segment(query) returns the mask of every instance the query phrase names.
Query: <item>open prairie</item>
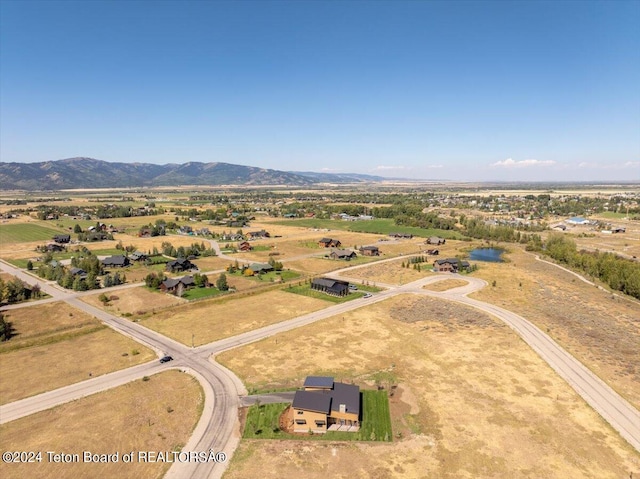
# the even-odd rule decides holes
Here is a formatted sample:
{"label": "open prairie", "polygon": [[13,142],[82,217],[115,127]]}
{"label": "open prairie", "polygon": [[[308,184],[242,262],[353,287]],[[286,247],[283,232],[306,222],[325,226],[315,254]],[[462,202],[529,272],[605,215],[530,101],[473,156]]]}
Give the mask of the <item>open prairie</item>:
{"label": "open prairie", "polygon": [[421,272],[411,266],[408,269],[401,266],[407,260],[403,258],[378,264],[375,263],[367,266],[350,270],[344,274],[351,278],[355,278],[374,283],[378,282],[402,285],[425,277],[432,274],[430,262],[421,264]]}
{"label": "open prairie", "polygon": [[637,301],[622,298],[585,283],[574,275],[552,265],[535,259],[534,255],[510,246],[511,250],[506,256],[510,263],[478,263],[479,269],[473,274],[495,284],[473,294],[472,297],[501,306],[518,313],[538,326],[634,405],[640,408],[640,363],[638,359],[638,345],[640,341],[640,306]]}
{"label": "open prairie", "polygon": [[4,311],[5,319],[11,323],[16,335],[10,340],[0,345],[0,367],[5,371],[20,370],[19,380],[0,380],[0,402],[3,404],[87,379],[90,373],[95,376],[136,365],[153,359],[155,355],[152,351],[129,338],[108,328],[92,317],[64,303],[55,302],[31,307]]}
{"label": "open prairie", "polygon": [[186,303],[186,300],[170,294],[166,294],[159,291],[152,291],[144,286],[137,286],[137,287],[122,289],[106,293],[108,297],[114,297],[108,303],[104,304],[98,299],[102,292],[98,292],[94,294],[82,296],[82,301],[97,307],[101,308],[110,313],[118,315],[128,314],[142,314],[158,312],[168,307]]}
{"label": "open prairie", "polygon": [[[142,325],[190,346],[193,340],[196,346],[286,320],[310,312],[325,308],[332,303],[322,300],[293,294],[278,290],[236,297],[232,294],[219,299],[201,301],[166,309],[158,313],[135,319]],[[228,281],[232,284],[235,279]]]}
{"label": "open prairie", "polygon": [[[138,451],[179,451],[186,443],[201,413],[204,399],[202,388],[193,377],[177,371],[168,371],[149,377],[147,381],[140,380],[7,423],[0,426],[0,448],[4,451],[43,451],[42,463],[2,464],[2,478],[59,478],[98,477],[138,478],[162,477],[171,465],[165,462],[143,462],[137,460]],[[121,454],[118,463],[93,464],[82,463],[83,451],[89,451],[94,454]],[[55,464],[48,460],[45,451],[80,455],[80,463]],[[130,463],[122,463],[122,454],[133,451],[136,459]]]}
{"label": "open prairie", "polygon": [[243,440],[225,477],[229,479],[251,477],[276,478],[375,477],[502,478],[527,477],[616,479],[640,472],[640,455],[629,446],[562,380],[508,328],[491,317],[469,308],[435,299],[405,295],[279,335],[272,338],[221,354],[217,359],[240,376],[249,388],[262,389],[300,386],[306,375],[321,374],[371,387],[377,382],[392,392],[391,409],[394,440],[393,444],[313,443],[308,442]]}

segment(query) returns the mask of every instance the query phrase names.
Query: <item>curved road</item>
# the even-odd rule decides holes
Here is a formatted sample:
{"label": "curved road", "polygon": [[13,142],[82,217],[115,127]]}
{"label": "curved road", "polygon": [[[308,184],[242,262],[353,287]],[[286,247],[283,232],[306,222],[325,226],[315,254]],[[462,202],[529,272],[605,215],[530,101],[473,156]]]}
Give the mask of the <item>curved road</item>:
{"label": "curved road", "polygon": [[[211,359],[214,355],[226,350],[238,347],[338,314],[382,301],[399,294],[424,294],[469,305],[499,318],[515,331],[609,423],[636,449],[640,452],[640,413],[607,385],[538,328],[520,316],[502,308],[466,297],[487,285],[483,280],[465,276],[468,285],[443,292],[425,290],[423,285],[453,277],[449,273],[425,278],[400,286],[384,285],[390,288],[367,299],[361,298],[329,307],[325,309],[195,348],[190,348],[131,321],[112,315],[81,301],[74,295],[48,285],[47,294],[52,289],[54,297],[63,300],[101,320],[113,328],[153,348],[160,354],[170,354],[176,359],[172,363],[160,364],[156,361],[126,369],[8,404],[0,407],[0,423],[6,422],[155,373],[172,368],[178,368],[195,376],[203,386],[205,393],[205,408],[190,440],[183,451],[224,451],[230,458],[239,440],[237,410],[240,405],[240,397],[247,393],[238,377]],[[186,478],[221,477],[227,463],[174,463],[166,477],[171,478]],[[366,264],[340,270],[341,275]],[[6,264],[0,263],[0,269],[7,270]]]}

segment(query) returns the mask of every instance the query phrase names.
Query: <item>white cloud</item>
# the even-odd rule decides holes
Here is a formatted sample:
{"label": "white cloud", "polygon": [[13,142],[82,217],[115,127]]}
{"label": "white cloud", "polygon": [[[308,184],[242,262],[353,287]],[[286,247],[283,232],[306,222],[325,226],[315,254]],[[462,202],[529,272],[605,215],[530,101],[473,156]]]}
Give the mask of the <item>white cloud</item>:
{"label": "white cloud", "polygon": [[320,169],[321,172],[333,172],[342,171],[342,170],[334,168],[331,168],[325,167]]}
{"label": "white cloud", "polygon": [[543,160],[529,159],[517,161],[510,158],[508,159],[491,164],[491,166],[495,167],[516,168],[536,166],[545,166],[554,165],[556,162],[552,160]]}
{"label": "white cloud", "polygon": [[402,170],[409,169],[405,166],[389,166],[379,165],[381,166],[377,166],[372,170],[376,171],[389,170]]}
{"label": "white cloud", "polygon": [[425,168],[430,169],[435,169],[442,168],[445,166],[437,164],[439,165],[425,165]]}
{"label": "white cloud", "polygon": [[640,167],[640,161],[628,161],[624,163],[610,163],[606,164],[595,162],[582,162],[577,165],[581,168],[601,169],[606,170],[616,170],[628,168],[636,168]]}
{"label": "white cloud", "polygon": [[624,167],[640,167],[640,161],[629,161],[623,164]]}

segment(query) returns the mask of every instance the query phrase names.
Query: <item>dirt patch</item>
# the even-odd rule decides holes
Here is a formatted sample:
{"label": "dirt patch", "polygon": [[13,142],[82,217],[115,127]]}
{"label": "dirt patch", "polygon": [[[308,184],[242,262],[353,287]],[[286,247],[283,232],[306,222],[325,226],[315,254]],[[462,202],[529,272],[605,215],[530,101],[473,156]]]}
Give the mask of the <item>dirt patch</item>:
{"label": "dirt patch", "polygon": [[504,324],[493,318],[488,314],[481,312],[474,308],[439,299],[428,297],[413,297],[406,300],[403,304],[390,308],[390,314],[391,318],[410,323],[416,322],[431,321],[437,322],[445,326],[451,330],[461,327],[480,327],[505,328]]}

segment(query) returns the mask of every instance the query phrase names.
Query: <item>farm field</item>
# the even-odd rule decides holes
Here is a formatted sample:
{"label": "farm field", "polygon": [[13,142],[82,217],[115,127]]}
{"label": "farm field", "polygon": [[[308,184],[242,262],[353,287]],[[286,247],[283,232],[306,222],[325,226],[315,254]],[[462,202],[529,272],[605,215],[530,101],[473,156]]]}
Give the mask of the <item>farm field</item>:
{"label": "farm field", "polygon": [[283,221],[278,221],[277,224],[310,228],[337,230],[367,233],[373,233],[379,235],[387,235],[391,233],[409,233],[424,238],[431,236],[438,236],[446,238],[459,238],[459,233],[451,231],[435,229],[429,229],[406,226],[399,226],[395,224],[393,219],[380,218],[366,221],[351,221],[315,219],[294,219]]}
{"label": "farm field", "polygon": [[62,233],[61,230],[30,222],[28,223],[6,224],[0,225],[0,236],[3,244],[12,243],[19,243],[41,241],[50,241],[54,235]]}
{"label": "farm field", "polygon": [[[545,477],[618,478],[640,470],[640,455],[629,446],[562,380],[506,326],[489,316],[470,308],[427,297],[401,296],[278,335],[276,347],[273,338],[220,354],[217,359],[241,377],[248,388],[261,389],[299,387],[306,375],[333,375],[337,380],[372,386],[379,380],[388,392],[390,383],[396,385],[390,404],[394,440],[392,444],[272,441],[242,440],[225,477],[229,479],[260,476],[264,478],[301,477],[315,478],[360,476],[421,478],[426,477]],[[344,331],[348,329],[349,337],[345,340]]]}
{"label": "farm field", "polygon": [[418,271],[412,267],[403,269],[402,265],[407,259],[399,259],[378,264],[372,264],[365,267],[358,268],[345,272],[345,276],[358,279],[372,283],[380,282],[390,284],[396,284],[400,285],[412,282],[433,274],[429,264],[421,264],[421,271]]}
{"label": "farm field", "polygon": [[615,297],[581,281],[573,275],[551,265],[536,260],[533,255],[514,248],[507,256],[509,263],[480,263],[479,270],[472,274],[488,281],[490,285],[496,280],[496,285],[487,287],[471,296],[509,309],[529,319],[549,335],[635,406],[640,408],[640,364],[637,359],[637,346],[640,342],[640,324],[638,320],[638,302]]}
{"label": "farm field", "polygon": [[[193,339],[196,346],[279,322],[310,312],[325,308],[329,303],[323,300],[301,296],[294,296],[294,301],[290,293],[277,290],[252,295],[236,297],[232,294],[219,299],[203,301],[166,309],[150,316],[138,317],[134,315],[134,319],[144,326],[159,332],[184,344],[191,346]],[[235,278],[229,282],[236,282]]]}
{"label": "farm field", "polygon": [[[168,371],[149,377],[147,381],[140,380],[13,421],[0,426],[0,448],[4,451],[44,451],[62,452],[82,455],[84,450],[96,454],[128,453],[133,450],[137,459],[137,451],[176,451],[184,447],[201,413],[204,399],[202,388],[193,377],[177,371]],[[3,478],[14,478],[87,477],[92,476],[128,478],[135,479],[142,477],[162,477],[171,464],[164,462],[144,462],[135,460],[131,463],[86,464],[82,463],[53,464],[43,457],[42,463],[12,464],[3,464]]]}
{"label": "farm field", "polygon": [[0,400],[3,404],[90,378],[88,373],[97,376],[152,360],[156,356],[152,351],[129,338],[113,331],[85,313],[63,303],[56,302],[31,307],[5,311],[5,319],[11,323],[16,335],[9,341],[0,345],[0,367],[7,372],[19,363],[21,375],[19,381],[0,380]]}

